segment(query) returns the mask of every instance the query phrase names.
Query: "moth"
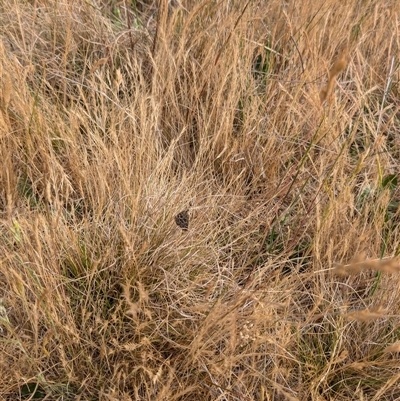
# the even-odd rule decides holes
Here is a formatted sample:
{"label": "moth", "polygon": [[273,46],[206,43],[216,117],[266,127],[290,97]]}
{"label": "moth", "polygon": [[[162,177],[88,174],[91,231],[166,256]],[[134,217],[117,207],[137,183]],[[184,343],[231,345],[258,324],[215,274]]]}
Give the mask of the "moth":
{"label": "moth", "polygon": [[180,212],[175,216],[175,222],[182,230],[187,231],[189,226],[189,210],[185,210]]}

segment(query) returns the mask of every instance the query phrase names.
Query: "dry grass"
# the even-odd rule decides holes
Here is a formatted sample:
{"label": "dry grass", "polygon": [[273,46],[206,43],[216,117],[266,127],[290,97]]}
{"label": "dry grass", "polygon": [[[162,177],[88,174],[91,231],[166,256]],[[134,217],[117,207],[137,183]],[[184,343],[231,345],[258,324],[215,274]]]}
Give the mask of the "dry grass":
{"label": "dry grass", "polygon": [[392,400],[400,398],[400,372],[399,201],[398,171],[400,166],[399,39],[400,2],[396,1],[238,1],[234,0],[166,1],[3,0],[0,6],[0,147],[2,166],[0,173],[0,281],[0,395],[1,399],[92,400],[313,400]]}

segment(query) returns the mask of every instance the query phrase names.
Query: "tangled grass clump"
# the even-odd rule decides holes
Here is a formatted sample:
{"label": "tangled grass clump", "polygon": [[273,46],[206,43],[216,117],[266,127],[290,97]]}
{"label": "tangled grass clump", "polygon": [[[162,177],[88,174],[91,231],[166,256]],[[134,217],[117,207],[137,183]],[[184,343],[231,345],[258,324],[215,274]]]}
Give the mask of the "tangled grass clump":
{"label": "tangled grass clump", "polygon": [[400,336],[399,248],[400,150],[398,1],[319,2],[304,0],[292,5],[279,1],[129,1],[4,0],[0,6],[0,148],[2,164],[0,171],[0,395],[2,399],[101,400],[392,400],[400,397],[398,355]]}

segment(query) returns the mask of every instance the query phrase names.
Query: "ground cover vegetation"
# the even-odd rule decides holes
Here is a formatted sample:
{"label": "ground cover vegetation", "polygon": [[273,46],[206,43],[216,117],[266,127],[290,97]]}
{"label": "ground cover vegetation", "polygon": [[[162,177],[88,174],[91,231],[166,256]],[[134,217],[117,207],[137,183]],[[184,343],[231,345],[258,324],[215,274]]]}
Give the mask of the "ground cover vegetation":
{"label": "ground cover vegetation", "polygon": [[250,0],[148,1],[122,0],[3,0],[0,4],[0,382],[1,399],[86,400],[392,400],[400,398],[399,235],[400,100],[399,95],[399,1],[329,0],[270,1]]}

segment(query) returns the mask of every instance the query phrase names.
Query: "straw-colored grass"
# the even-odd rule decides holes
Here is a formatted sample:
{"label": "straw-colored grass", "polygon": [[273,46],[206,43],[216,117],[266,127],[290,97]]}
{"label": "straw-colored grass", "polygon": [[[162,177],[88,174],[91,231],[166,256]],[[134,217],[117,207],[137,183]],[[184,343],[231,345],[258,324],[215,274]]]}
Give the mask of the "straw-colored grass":
{"label": "straw-colored grass", "polygon": [[27,399],[60,400],[216,400],[220,401],[277,400],[392,400],[400,398],[399,240],[400,191],[398,181],[400,162],[399,41],[400,5],[399,1],[280,1],[201,0],[197,1],[3,0],[0,5],[0,264],[0,399]]}

